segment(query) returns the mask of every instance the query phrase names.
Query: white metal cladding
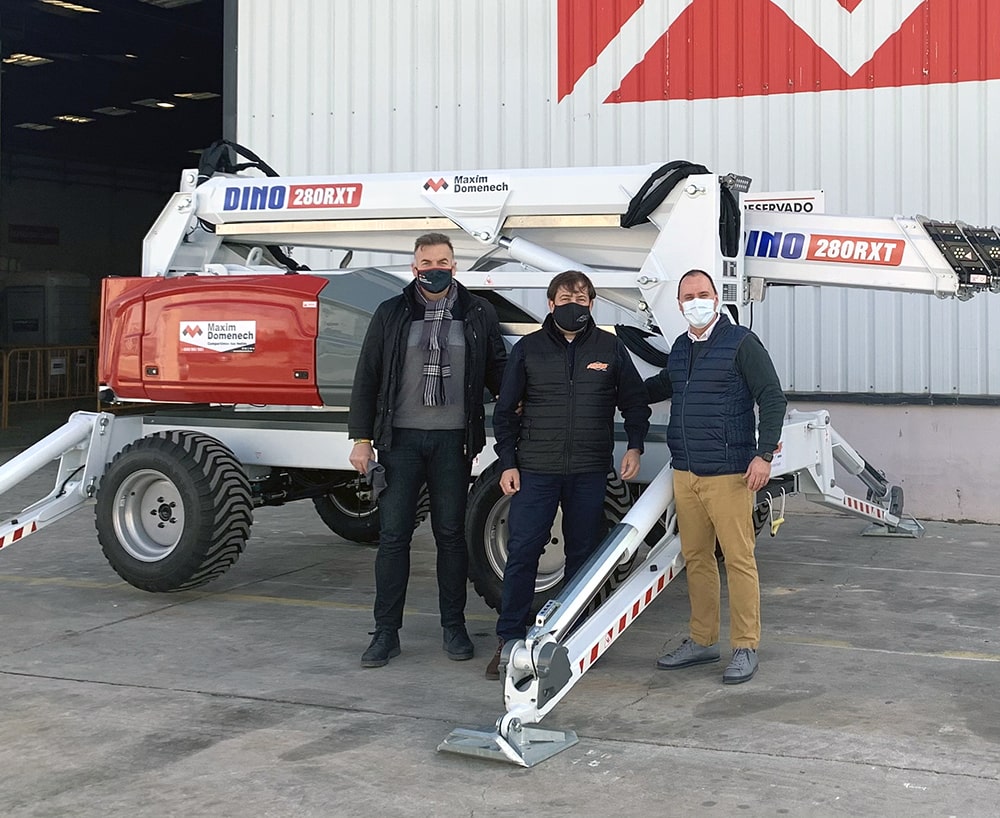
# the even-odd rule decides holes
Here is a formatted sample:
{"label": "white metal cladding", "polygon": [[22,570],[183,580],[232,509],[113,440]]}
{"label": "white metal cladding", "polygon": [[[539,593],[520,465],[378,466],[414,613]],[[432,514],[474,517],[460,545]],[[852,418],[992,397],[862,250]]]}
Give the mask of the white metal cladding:
{"label": "white metal cladding", "polygon": [[[628,18],[568,94],[560,95],[558,15],[571,0],[241,0],[239,4],[238,139],[284,174],[314,174],[646,163],[682,158],[754,177],[753,191],[824,188],[827,211],[858,215],[923,215],[979,225],[1000,223],[1000,80],[786,93],[781,89],[745,89],[746,96],[610,102],[620,84],[672,23],[711,4],[745,15],[766,9],[768,19],[745,24],[777,25],[776,9],[851,68],[872,54],[915,8],[908,26],[936,19],[947,0],[646,0],[577,0],[599,11],[606,7]],[[1000,341],[995,337],[1000,323],[1000,297],[986,294],[964,304],[915,295],[801,288],[769,291],[765,304],[755,306],[754,326],[773,353],[783,384],[792,392],[889,393],[1000,397]],[[1000,54],[1000,36],[987,0],[954,0],[955,14],[979,15],[986,50]],[[689,50],[723,48],[726,44],[694,27]],[[739,70],[750,76],[760,66],[744,65]]]}

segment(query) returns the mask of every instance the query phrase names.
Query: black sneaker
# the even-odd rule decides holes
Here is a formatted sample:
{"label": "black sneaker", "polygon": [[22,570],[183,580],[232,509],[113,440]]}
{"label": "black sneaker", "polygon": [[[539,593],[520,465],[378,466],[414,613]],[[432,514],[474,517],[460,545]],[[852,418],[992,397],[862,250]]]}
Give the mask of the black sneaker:
{"label": "black sneaker", "polygon": [[474,646],[468,635],[465,625],[443,627],[443,648],[451,660],[460,661],[472,659],[474,654]]}
{"label": "black sneaker", "polygon": [[361,666],[367,668],[381,667],[386,665],[390,659],[401,654],[398,632],[389,630],[376,630],[369,646],[361,658]]}

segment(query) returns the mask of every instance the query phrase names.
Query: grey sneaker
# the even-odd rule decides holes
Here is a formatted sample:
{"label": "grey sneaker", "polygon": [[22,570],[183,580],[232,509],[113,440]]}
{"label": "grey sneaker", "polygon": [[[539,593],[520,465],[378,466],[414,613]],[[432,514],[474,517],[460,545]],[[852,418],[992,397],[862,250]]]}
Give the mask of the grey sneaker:
{"label": "grey sneaker", "polygon": [[751,680],[758,668],[757,650],[748,648],[735,648],[733,652],[731,661],[723,672],[723,684],[738,684]]}
{"label": "grey sneaker", "polygon": [[695,665],[717,662],[720,658],[720,651],[717,643],[707,646],[701,645],[686,637],[677,648],[658,659],[656,665],[658,669],[677,669]]}

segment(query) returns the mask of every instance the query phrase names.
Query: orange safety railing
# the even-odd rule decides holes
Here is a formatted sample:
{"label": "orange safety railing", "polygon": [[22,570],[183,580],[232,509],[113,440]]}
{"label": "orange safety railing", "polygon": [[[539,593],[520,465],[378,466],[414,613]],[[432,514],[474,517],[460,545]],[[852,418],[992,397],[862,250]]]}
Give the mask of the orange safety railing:
{"label": "orange safety railing", "polygon": [[2,353],[3,373],[2,414],[0,416],[0,430],[8,427],[10,406],[92,397],[97,404],[97,345],[81,346],[56,346],[17,348]]}

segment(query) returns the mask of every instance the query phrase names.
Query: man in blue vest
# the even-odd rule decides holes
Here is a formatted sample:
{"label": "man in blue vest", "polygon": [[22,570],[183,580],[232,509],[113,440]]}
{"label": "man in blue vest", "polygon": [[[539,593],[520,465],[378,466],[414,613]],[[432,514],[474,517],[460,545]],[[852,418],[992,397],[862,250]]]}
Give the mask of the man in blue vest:
{"label": "man in blue vest", "polygon": [[720,661],[720,577],[715,553],[717,540],[724,554],[729,595],[732,659],[722,675],[724,684],[737,684],[750,680],[758,669],[757,649],[760,641],[760,600],[752,510],[756,492],[769,481],[773,454],[778,449],[786,403],[773,363],[757,336],[718,312],[719,300],[713,280],[702,270],[689,270],[678,284],[678,304],[690,327],[675,340],[665,369],[645,381],[651,403],[672,399],[667,437],[672,458],[676,509],[691,606],[690,637],[657,661],[657,668],[670,670]]}
{"label": "man in blue vest", "polygon": [[499,645],[485,672],[488,679],[498,679],[500,652],[506,641],[525,638],[540,556],[548,541],[557,509],[561,504],[567,580],[573,576],[598,546],[608,471],[612,470],[615,408],[621,409],[628,445],[619,469],[623,480],[637,476],[650,414],[644,385],[623,343],[614,335],[596,327],[590,313],[596,293],[592,282],[583,272],[569,271],[555,275],[547,290],[549,312],[541,329],[521,339],[511,352],[493,417],[496,451],[503,470],[499,481],[504,494],[511,496],[508,551],[497,631]]}

